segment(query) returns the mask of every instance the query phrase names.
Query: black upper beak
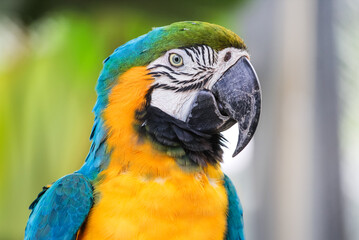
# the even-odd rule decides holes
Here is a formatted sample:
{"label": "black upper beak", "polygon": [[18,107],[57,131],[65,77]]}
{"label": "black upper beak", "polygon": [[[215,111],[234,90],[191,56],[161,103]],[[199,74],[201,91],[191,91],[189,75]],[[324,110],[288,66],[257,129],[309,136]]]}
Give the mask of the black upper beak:
{"label": "black upper beak", "polygon": [[225,130],[232,126],[236,122],[238,122],[239,132],[238,141],[233,157],[237,155],[250,141],[256,129],[260,115],[261,103],[261,95],[259,82],[256,74],[252,66],[246,57],[241,57],[234,65],[230,67],[214,85],[210,90],[203,90],[198,93],[187,121],[190,126],[205,132],[217,132]]}
{"label": "black upper beak", "polygon": [[214,94],[223,108],[222,110],[238,123],[239,129],[239,133],[237,145],[233,156],[236,156],[248,143],[251,139],[256,129],[260,115],[261,101],[261,95],[259,82],[256,74],[252,66],[246,57],[241,57],[235,64],[226,71],[223,75],[214,85],[211,90]]}

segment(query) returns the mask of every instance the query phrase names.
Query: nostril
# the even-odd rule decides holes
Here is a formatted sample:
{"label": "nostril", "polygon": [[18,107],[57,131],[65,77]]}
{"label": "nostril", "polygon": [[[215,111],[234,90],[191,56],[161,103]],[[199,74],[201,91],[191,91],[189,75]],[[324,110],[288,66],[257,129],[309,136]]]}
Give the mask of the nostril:
{"label": "nostril", "polygon": [[224,57],[224,61],[226,62],[230,60],[231,56],[231,52],[227,52]]}

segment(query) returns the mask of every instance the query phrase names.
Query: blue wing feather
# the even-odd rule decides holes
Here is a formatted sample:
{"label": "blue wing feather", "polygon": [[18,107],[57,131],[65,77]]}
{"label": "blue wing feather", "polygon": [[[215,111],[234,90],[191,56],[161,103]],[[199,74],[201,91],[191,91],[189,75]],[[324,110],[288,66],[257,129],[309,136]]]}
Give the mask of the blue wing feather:
{"label": "blue wing feather", "polygon": [[63,177],[57,181],[48,189],[44,188],[38,197],[30,207],[32,210],[25,231],[25,240],[36,239],[75,239],[78,231],[86,218],[93,203],[93,189],[89,180],[83,175],[78,173],[74,173]]}
{"label": "blue wing feather", "polygon": [[243,210],[239,199],[237,195],[236,190],[233,184],[229,178],[227,177],[229,176],[224,175],[224,185],[227,192],[228,199],[227,222],[227,230],[225,239],[228,240],[245,240],[243,226],[244,228],[243,219]]}

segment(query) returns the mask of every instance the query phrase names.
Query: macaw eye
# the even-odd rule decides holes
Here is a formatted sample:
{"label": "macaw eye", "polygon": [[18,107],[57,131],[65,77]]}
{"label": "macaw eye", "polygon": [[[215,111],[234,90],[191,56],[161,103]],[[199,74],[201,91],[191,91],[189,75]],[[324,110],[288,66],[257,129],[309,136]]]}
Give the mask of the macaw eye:
{"label": "macaw eye", "polygon": [[169,56],[169,61],[171,65],[175,67],[179,67],[183,65],[183,60],[181,56],[177,54],[173,53],[172,52]]}

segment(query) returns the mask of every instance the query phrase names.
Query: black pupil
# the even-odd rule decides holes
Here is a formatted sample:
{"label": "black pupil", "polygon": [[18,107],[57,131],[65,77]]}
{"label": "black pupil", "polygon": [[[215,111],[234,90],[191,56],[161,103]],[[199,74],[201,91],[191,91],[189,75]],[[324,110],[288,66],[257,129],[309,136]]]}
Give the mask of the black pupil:
{"label": "black pupil", "polygon": [[180,58],[177,56],[174,57],[174,62],[177,63],[181,62],[180,61]]}

